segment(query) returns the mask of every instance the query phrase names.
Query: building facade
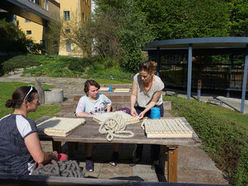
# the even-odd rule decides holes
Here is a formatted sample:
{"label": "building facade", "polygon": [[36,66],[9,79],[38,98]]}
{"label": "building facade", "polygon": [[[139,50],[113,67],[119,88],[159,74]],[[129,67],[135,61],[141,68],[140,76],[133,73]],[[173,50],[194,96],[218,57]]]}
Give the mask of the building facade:
{"label": "building facade", "polygon": [[[90,16],[91,10],[91,0],[56,0],[56,2],[60,4],[60,18],[62,25],[66,28],[62,28],[64,31],[69,33],[72,32],[70,25],[76,25],[74,24],[82,25],[86,23]],[[45,40],[44,39],[45,30],[46,30],[43,26],[35,23],[27,19],[17,16],[17,21],[19,26],[22,31],[26,34],[27,38],[31,39],[36,43],[44,44]],[[63,34],[58,35],[59,39],[60,37],[59,47],[57,52],[59,55],[72,56],[87,56],[87,53],[83,51],[77,46],[63,36]]]}
{"label": "building facade", "polygon": [[[72,31],[73,33],[72,29],[78,27],[75,25],[82,25],[86,23],[89,18],[91,10],[91,1],[89,0],[69,0],[71,1],[65,0],[57,0],[60,4],[60,14],[63,27],[64,31],[69,35]],[[60,38],[59,51],[59,55],[81,56],[87,56],[87,54],[74,44],[69,40],[71,39],[66,38],[61,34]]]}
{"label": "building facade", "polygon": [[28,19],[23,18],[19,16],[16,16],[17,23],[22,31],[24,32],[27,38],[33,40],[34,43],[42,44],[44,43],[43,30],[43,26],[39,24],[33,22]]}

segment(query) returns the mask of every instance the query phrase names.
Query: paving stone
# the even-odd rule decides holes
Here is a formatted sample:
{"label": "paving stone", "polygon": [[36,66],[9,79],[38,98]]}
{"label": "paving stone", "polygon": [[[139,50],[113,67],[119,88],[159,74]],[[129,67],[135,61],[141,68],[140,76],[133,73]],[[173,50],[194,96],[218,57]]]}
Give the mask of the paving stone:
{"label": "paving stone", "polygon": [[178,156],[179,156],[178,158],[180,161],[178,165],[179,170],[182,166],[184,168],[195,169],[211,170],[215,171],[218,170],[215,165],[213,161],[210,158],[201,148],[197,147],[187,147],[179,146],[178,152],[179,150]]}
{"label": "paving stone", "polygon": [[153,170],[151,169],[151,165],[149,165],[137,164],[136,166],[132,167],[132,174],[133,176],[137,176],[141,178],[145,181],[156,182],[158,182],[158,180],[155,170]]}
{"label": "paving stone", "polygon": [[119,164],[115,167],[110,165],[111,164],[105,163],[103,164],[102,165],[101,173],[99,177],[99,178],[106,179],[115,179],[120,178],[125,179],[125,178],[127,179],[132,176],[132,172],[130,167],[128,166],[130,165],[124,164]]}
{"label": "paving stone", "polygon": [[99,163],[94,162],[94,171],[92,172],[87,171],[85,167],[85,162],[80,162],[80,167],[83,167],[83,171],[85,175],[85,177],[98,178],[99,178],[101,171],[102,167],[102,165],[103,164]]}
{"label": "paving stone", "polygon": [[178,180],[179,183],[190,183],[209,184],[228,184],[228,181],[224,179],[223,175],[222,175],[221,171],[217,170],[215,171],[211,170],[193,169],[186,169],[182,168],[184,169],[179,169],[178,172]]}

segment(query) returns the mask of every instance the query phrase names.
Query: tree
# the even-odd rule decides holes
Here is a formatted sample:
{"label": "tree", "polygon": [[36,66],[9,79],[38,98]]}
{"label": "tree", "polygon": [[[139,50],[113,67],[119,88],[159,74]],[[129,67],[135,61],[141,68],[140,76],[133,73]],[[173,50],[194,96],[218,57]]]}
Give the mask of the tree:
{"label": "tree", "polygon": [[0,43],[1,43],[0,47],[0,51],[7,52],[27,52],[27,47],[32,41],[27,39],[25,35],[20,29],[20,28],[12,23],[4,21],[5,20],[0,20]]}
{"label": "tree", "polygon": [[49,54],[56,54],[58,51],[60,40],[60,35],[62,27],[62,23],[61,21],[57,21],[55,22],[49,22],[47,27],[44,27],[45,34],[44,35],[45,44],[46,48],[46,52]]}
{"label": "tree", "polygon": [[156,40],[174,39],[183,38],[205,37],[228,36],[229,30],[230,30],[229,17],[230,15],[227,3],[222,0],[218,1],[214,0],[201,0],[203,1],[195,0],[165,0],[167,1],[159,0],[155,1],[149,0],[137,0],[138,7],[145,13],[147,21],[148,21],[153,31],[156,35]]}
{"label": "tree", "polygon": [[[117,0],[111,0],[107,1],[101,0],[96,0],[97,9],[96,10],[95,21],[97,22],[103,18],[101,17],[108,17],[113,14],[111,21],[114,26],[114,29],[110,29],[113,31],[112,36],[116,42],[116,51],[119,55],[119,59],[120,65],[125,70],[133,72],[137,71],[138,62],[139,64],[143,60],[142,49],[146,43],[153,40],[153,36],[149,27],[146,21],[144,14],[138,9],[134,0],[125,0],[121,1]],[[104,45],[100,45],[100,49],[107,45],[103,43],[101,43]],[[96,43],[99,41],[98,36],[96,36]]]}
{"label": "tree", "polygon": [[227,3],[229,4],[230,12],[231,12],[230,19],[231,28],[230,35],[233,36],[247,37],[248,35],[248,5],[247,0],[238,0],[240,1],[234,0],[228,0]]}

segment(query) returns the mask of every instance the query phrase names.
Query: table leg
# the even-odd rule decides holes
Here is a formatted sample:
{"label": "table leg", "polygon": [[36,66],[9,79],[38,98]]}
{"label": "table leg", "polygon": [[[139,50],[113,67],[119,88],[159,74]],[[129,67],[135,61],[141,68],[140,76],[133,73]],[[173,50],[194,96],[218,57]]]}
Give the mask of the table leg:
{"label": "table leg", "polygon": [[178,147],[176,146],[167,146],[168,148],[168,182],[172,182],[176,183],[177,181],[177,175],[178,153]]}
{"label": "table leg", "polygon": [[61,153],[62,152],[61,147],[61,142],[59,141],[52,141],[53,151],[58,151],[56,152]]}

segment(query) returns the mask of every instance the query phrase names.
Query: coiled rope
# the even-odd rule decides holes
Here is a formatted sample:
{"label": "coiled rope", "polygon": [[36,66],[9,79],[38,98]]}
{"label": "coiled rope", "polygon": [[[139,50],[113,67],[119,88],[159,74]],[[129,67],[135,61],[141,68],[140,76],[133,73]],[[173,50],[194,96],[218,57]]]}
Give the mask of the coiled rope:
{"label": "coiled rope", "polygon": [[119,114],[115,114],[112,118],[109,118],[104,121],[99,123],[100,125],[99,129],[99,133],[103,134],[107,134],[106,138],[109,142],[110,141],[115,137],[126,138],[130,138],[134,136],[134,133],[131,131],[125,131],[127,124],[123,117]]}
{"label": "coiled rope", "polygon": [[147,117],[146,119],[145,117],[143,121],[141,124],[141,127],[144,131],[145,129],[145,125],[148,121]]}
{"label": "coiled rope", "polygon": [[78,163],[74,160],[63,160],[56,162],[54,159],[53,161],[52,159],[51,164],[45,164],[47,165],[40,164],[40,167],[36,168],[32,173],[32,175],[42,175],[53,176],[72,177],[84,177],[84,175],[81,168],[79,167]]}

